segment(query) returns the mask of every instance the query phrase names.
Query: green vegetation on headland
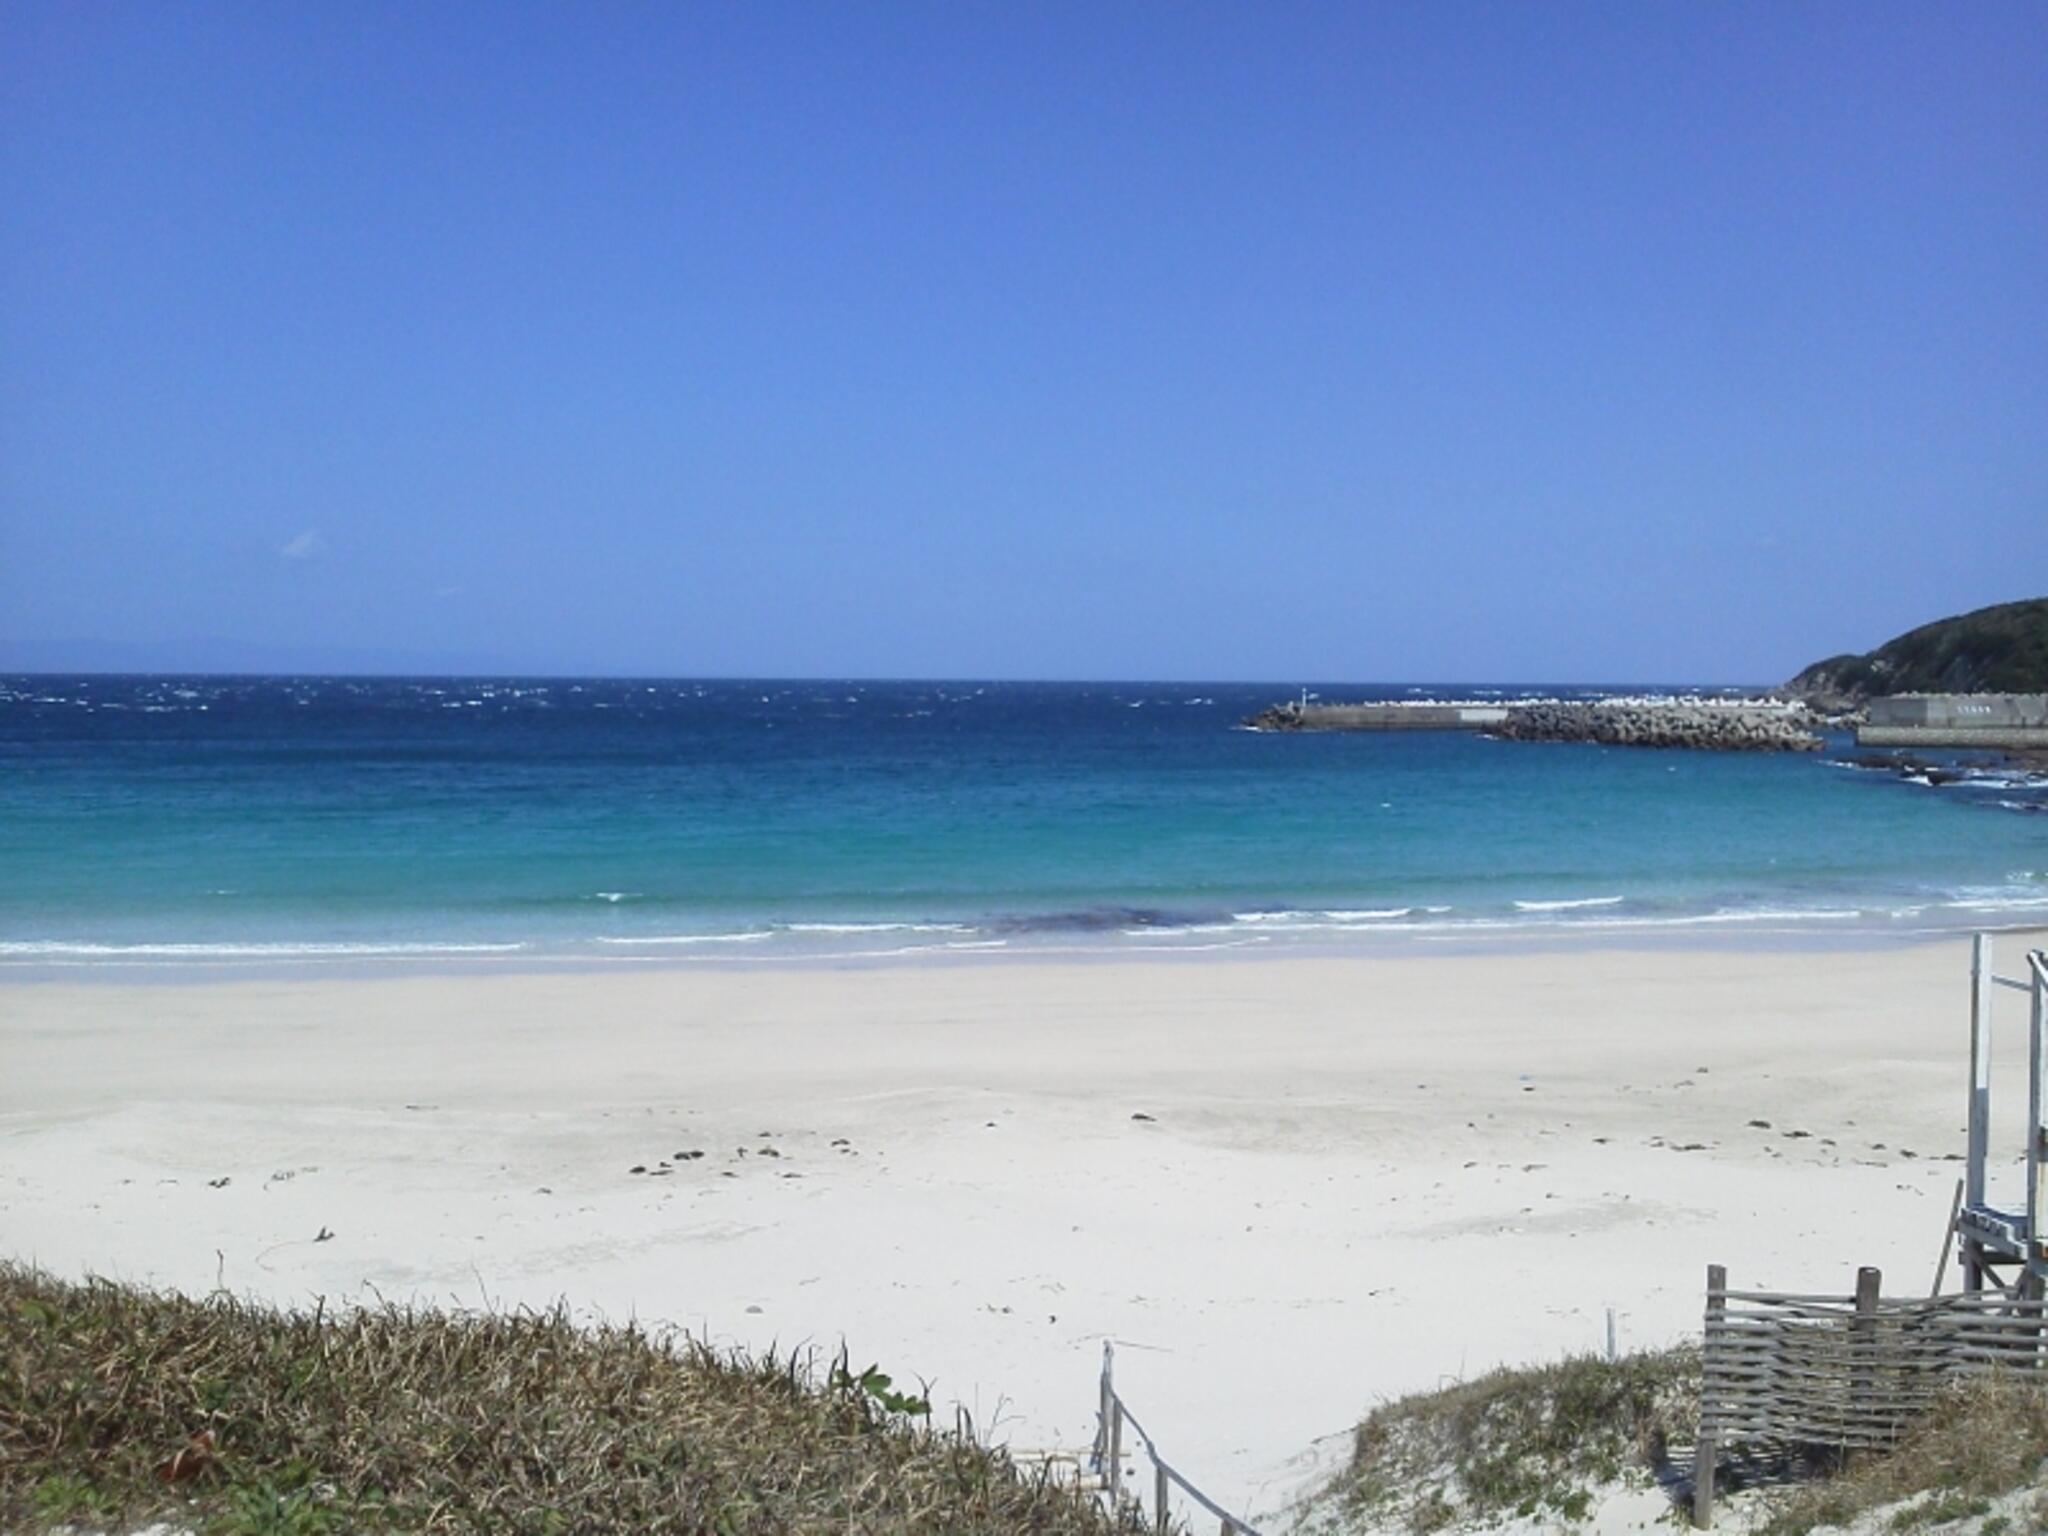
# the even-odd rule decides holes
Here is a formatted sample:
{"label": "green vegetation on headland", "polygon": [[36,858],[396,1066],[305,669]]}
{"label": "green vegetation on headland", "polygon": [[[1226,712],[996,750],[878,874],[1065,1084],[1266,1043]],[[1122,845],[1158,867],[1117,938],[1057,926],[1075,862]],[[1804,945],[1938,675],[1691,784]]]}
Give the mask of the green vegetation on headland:
{"label": "green vegetation on headland", "polygon": [[923,1404],[891,1390],[887,1377],[836,1368],[819,1380],[797,1360],[743,1359],[635,1327],[582,1327],[561,1310],[483,1316],[394,1308],[289,1314],[219,1296],[196,1301],[95,1280],[75,1285],[0,1263],[0,1530],[120,1530],[154,1519],[221,1536],[318,1536],[319,1532],[552,1533],[985,1533],[1096,1536],[1137,1529],[963,1433],[930,1428]]}
{"label": "green vegetation on headland", "polygon": [[[1686,1522],[1700,1382],[1699,1351],[1685,1348],[1602,1359],[1582,1356],[1543,1366],[1498,1370],[1476,1380],[1395,1400],[1371,1411],[1354,1432],[1350,1460],[1301,1507],[1298,1530],[1315,1536],[1420,1535],[1503,1526],[1559,1531],[1597,1517],[1603,1499],[1655,1489],[1673,1526]],[[1977,1536],[2048,1530],[2048,1389],[2019,1379],[1980,1378],[1961,1384],[1890,1452],[1785,1464],[1777,1481],[1753,1485],[1716,1523],[1766,1536],[1802,1536],[1825,1525],[1906,1534],[1961,1520]],[[1724,1489],[1742,1488],[1743,1470],[1723,1468]]]}
{"label": "green vegetation on headland", "polygon": [[1962,693],[2035,693],[2048,691],[2048,597],[1998,605],[1923,625],[1891,640],[1868,653],[1837,656],[1808,666],[1786,685],[1787,691],[1822,708],[1849,708],[1869,698],[1909,692]]}

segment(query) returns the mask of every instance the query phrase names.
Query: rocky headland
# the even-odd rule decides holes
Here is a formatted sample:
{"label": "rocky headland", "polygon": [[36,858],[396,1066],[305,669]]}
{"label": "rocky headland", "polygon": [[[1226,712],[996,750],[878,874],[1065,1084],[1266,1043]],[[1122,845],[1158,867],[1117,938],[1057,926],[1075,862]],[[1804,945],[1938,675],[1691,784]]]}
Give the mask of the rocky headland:
{"label": "rocky headland", "polygon": [[1907,693],[1981,694],[1986,693],[2030,694],[2048,692],[2048,597],[2001,604],[1926,624],[1893,638],[1870,652],[1837,656],[1810,665],[1786,684],[1786,692],[1823,711],[1853,710],[1871,698]]}

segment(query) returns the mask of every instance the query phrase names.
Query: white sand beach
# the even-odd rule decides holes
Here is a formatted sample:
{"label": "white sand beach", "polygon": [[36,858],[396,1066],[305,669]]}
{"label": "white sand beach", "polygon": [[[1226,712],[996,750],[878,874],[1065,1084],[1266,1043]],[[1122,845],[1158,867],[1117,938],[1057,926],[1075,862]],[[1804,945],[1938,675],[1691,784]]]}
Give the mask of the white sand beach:
{"label": "white sand beach", "polygon": [[[1116,1340],[1123,1393],[1176,1462],[1227,1504],[1270,1515],[1376,1399],[1509,1363],[1600,1347],[1610,1305],[1625,1348],[1674,1340],[1696,1327],[1705,1265],[1722,1261],[1738,1283],[1844,1291],[1857,1264],[1883,1265],[1890,1290],[1930,1284],[1963,1142],[1968,946],[1947,940],[1864,952],[1660,950],[1283,960],[1009,961],[872,969],[663,969],[187,980],[109,975],[0,985],[0,1248],[58,1271],[270,1298],[545,1304],[671,1322],[725,1342],[847,1348],[1023,1448],[1087,1443],[1102,1340]],[[2003,1012],[1997,1150],[2016,1154],[2023,1103],[2022,999]],[[2004,937],[2001,969],[2017,969],[2023,941]]]}

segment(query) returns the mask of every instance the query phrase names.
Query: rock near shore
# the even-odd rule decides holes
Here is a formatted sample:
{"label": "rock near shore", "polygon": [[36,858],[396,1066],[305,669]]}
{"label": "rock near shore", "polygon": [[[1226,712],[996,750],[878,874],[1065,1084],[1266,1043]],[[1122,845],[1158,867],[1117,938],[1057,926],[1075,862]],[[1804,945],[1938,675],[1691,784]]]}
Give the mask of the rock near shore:
{"label": "rock near shore", "polygon": [[1587,703],[1543,702],[1512,707],[1504,721],[1488,733],[1498,738],[1521,741],[1591,742],[1612,745],[1732,751],[1815,751],[1823,747],[1822,739],[1810,729],[1804,711],[1670,702],[1603,701]]}
{"label": "rock near shore", "polygon": [[1266,732],[1300,731],[1309,728],[1307,715],[1304,707],[1291,700],[1264,709],[1246,718],[1243,724],[1248,729]]}

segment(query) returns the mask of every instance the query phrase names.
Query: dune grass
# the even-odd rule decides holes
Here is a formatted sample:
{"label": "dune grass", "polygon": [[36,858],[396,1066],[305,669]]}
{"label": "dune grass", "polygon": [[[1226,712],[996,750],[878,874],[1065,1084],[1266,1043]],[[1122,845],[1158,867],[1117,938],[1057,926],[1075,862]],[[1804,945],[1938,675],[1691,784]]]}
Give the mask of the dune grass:
{"label": "dune grass", "polygon": [[572,1322],[565,1310],[478,1315],[392,1307],[285,1313],[223,1296],[189,1300],[96,1280],[77,1285],[0,1263],[0,1528],[126,1530],[152,1518],[220,1536],[318,1536],[325,1532],[680,1533],[1033,1533],[1079,1536],[1138,1529],[977,1442],[968,1431],[933,1429],[924,1406],[877,1373],[720,1353],[686,1337]]}
{"label": "dune grass", "polygon": [[[1658,1468],[1685,1461],[1696,1433],[1700,1362],[1697,1350],[1688,1348],[1602,1360],[1584,1356],[1538,1367],[1498,1370],[1474,1381],[1398,1399],[1373,1410],[1356,1429],[1349,1462],[1306,1504],[1301,1529],[1322,1536],[1394,1531],[1426,1536],[1450,1527],[1480,1530],[1509,1522],[1561,1529],[1591,1514],[1602,1491],[1632,1481],[1647,1487]],[[1804,1536],[1820,1528],[1847,1526],[1901,1536],[1954,1523],[1977,1536],[2018,1536],[2048,1529],[2048,1386],[2020,1376],[1961,1381],[1889,1451],[1835,1457],[1817,1449],[1745,1465],[1737,1482],[1751,1485],[1735,1524],[1760,1536]],[[1670,1512],[1674,1529],[1683,1524],[1685,1510],[1675,1503]]]}
{"label": "dune grass", "polygon": [[1312,1502],[1308,1528],[1325,1531],[1402,1529],[1423,1536],[1455,1523],[1482,1525],[1513,1518],[1563,1524],[1587,1515],[1599,1489],[1636,1470],[1645,1479],[1667,1444],[1688,1442],[1694,1434],[1699,1375],[1698,1351],[1684,1349],[1624,1356],[1612,1362],[1585,1355],[1538,1367],[1498,1370],[1472,1381],[1378,1406],[1357,1426],[1350,1461]]}
{"label": "dune grass", "polygon": [[[1878,1510],[1889,1509],[1883,1523],[1891,1531],[1908,1532],[1951,1521],[1990,1516],[1999,1530],[2048,1531],[2048,1389],[2023,1379],[1993,1377],[1960,1383],[1889,1452],[1851,1456],[1833,1475],[1781,1491],[1771,1499],[1759,1536],[1801,1536],[1817,1527],[1843,1525]],[[2037,1485],[2044,1495],[2019,1517],[1991,1514],[1996,1500]]]}

